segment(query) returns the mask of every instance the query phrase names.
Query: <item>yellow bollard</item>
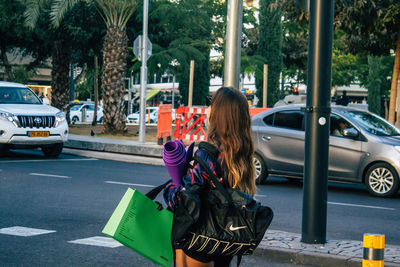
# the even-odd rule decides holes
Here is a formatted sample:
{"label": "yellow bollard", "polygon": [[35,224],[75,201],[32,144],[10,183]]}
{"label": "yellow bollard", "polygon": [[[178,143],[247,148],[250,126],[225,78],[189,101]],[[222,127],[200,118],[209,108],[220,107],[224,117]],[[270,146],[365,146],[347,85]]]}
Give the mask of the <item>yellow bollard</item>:
{"label": "yellow bollard", "polygon": [[364,245],[363,256],[362,267],[383,267],[384,265],[384,257],[385,239],[385,235],[381,234],[364,234],[364,239],[363,241]]}

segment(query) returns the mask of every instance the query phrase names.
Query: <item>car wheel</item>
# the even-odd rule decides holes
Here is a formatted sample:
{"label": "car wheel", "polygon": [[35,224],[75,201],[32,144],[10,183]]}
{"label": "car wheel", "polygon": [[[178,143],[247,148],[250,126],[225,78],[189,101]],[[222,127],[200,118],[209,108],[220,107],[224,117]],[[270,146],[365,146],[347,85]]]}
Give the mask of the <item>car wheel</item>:
{"label": "car wheel", "polygon": [[392,166],[386,163],[377,163],[373,165],[367,170],[365,178],[365,183],[370,193],[376,196],[385,197],[392,196],[398,191],[399,187],[399,179],[398,175]]}
{"label": "car wheel", "polygon": [[42,147],[42,151],[44,154],[46,158],[57,158],[62,151],[63,147],[63,143],[57,143],[57,144],[45,146]]}
{"label": "car wheel", "polygon": [[258,154],[254,154],[253,161],[255,169],[255,176],[256,184],[262,184],[266,179],[268,175],[268,173],[266,165],[262,159]]}
{"label": "car wheel", "polygon": [[79,118],[76,116],[75,115],[72,119],[71,123],[74,124],[79,121]]}
{"label": "car wheel", "polygon": [[102,117],[97,121],[100,123],[104,122],[103,121],[103,117]]}

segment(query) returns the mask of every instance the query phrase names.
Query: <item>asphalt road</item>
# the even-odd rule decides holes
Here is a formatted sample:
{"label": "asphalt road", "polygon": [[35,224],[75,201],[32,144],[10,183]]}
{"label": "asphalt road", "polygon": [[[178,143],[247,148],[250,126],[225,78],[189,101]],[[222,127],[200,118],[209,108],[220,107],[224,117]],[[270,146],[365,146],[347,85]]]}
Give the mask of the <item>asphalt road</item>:
{"label": "asphalt road", "polygon": [[[165,167],[82,157],[62,154],[59,159],[50,160],[43,157],[40,151],[15,151],[0,159],[0,233],[16,226],[53,231],[49,233],[26,237],[4,234],[0,234],[0,265],[45,266],[154,266],[145,259],[124,247],[108,248],[110,247],[76,244],[82,239],[105,236],[100,232],[128,187],[136,188],[145,193],[153,187],[162,183],[168,176]],[[385,233],[387,244],[400,245],[400,228],[397,224],[400,220],[400,195],[390,199],[383,199],[370,196],[362,186],[335,184],[329,184],[327,238],[361,240],[364,233]],[[302,182],[291,182],[282,178],[272,177],[266,184],[258,187],[257,198],[262,202],[272,207],[276,216],[269,229],[301,233],[302,201]],[[288,264],[271,262],[264,258],[253,256],[245,257],[242,266],[289,266]],[[20,232],[29,233],[29,229],[20,229]]]}

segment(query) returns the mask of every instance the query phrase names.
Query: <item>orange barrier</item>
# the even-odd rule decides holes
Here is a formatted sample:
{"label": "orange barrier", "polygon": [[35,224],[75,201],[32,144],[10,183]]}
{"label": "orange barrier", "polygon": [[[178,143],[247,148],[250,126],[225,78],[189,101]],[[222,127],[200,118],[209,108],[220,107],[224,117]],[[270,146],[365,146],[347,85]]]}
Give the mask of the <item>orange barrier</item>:
{"label": "orange barrier", "polygon": [[204,124],[206,117],[205,118],[207,107],[184,107],[182,106],[176,109],[176,118],[175,123],[176,123],[174,135],[175,139],[195,141],[206,141],[206,133],[204,128],[205,124]]}
{"label": "orange barrier", "polygon": [[250,117],[254,117],[253,116],[258,114],[264,111],[270,109],[268,108],[249,108]]}
{"label": "orange barrier", "polygon": [[170,104],[161,104],[159,106],[157,124],[157,134],[158,144],[161,145],[163,144],[163,138],[165,137],[170,140],[172,135],[172,105]]}
{"label": "orange barrier", "polygon": [[[206,115],[207,107],[184,107],[182,106],[176,109],[176,118],[175,122],[176,124],[174,134],[175,139],[183,140],[196,141],[203,141],[207,140],[206,131],[204,128],[204,123],[206,119]],[[249,108],[250,116],[253,116],[262,112],[270,108]]]}

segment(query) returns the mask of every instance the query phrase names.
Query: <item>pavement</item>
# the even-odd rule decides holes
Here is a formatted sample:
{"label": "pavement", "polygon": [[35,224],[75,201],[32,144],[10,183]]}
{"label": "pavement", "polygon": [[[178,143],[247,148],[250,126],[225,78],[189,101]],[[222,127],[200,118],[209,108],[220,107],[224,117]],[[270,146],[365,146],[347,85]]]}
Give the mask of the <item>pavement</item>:
{"label": "pavement", "polygon": [[[301,234],[272,230],[268,230],[254,254],[265,257],[269,259],[287,263],[293,265],[299,265],[332,267],[343,266],[361,266],[363,254],[363,245],[362,241],[352,240],[329,240],[324,244],[311,244],[301,243]],[[86,136],[70,134],[69,139],[64,146],[63,153],[75,154],[75,155],[91,157],[114,160],[157,165],[164,165],[162,158],[162,146],[150,142],[142,143],[134,141]],[[395,267],[400,267],[400,246],[388,245],[387,243],[384,252],[384,260],[385,266]]]}

